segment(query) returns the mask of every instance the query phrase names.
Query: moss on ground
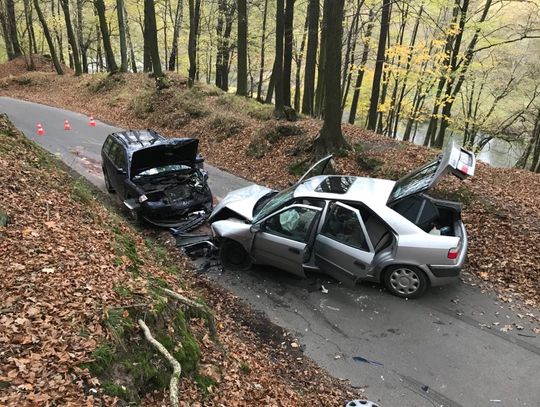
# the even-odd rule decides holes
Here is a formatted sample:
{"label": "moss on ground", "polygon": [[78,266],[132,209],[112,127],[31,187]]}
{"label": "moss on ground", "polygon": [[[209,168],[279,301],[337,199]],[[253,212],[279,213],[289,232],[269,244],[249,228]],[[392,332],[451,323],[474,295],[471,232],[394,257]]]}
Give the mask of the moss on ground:
{"label": "moss on ground", "polygon": [[92,361],[85,365],[93,375],[99,378],[102,383],[102,389],[106,394],[119,397],[130,403],[137,403],[144,394],[169,387],[172,370],[168,363],[149,342],[141,338],[141,333],[137,322],[140,318],[144,319],[154,337],[178,360],[182,367],[182,376],[189,376],[202,382],[201,392],[213,384],[206,378],[201,378],[197,373],[201,354],[201,350],[188,325],[188,316],[169,302],[163,296],[150,309],[125,308],[107,310],[104,324],[110,334],[111,340],[103,343],[92,353]]}

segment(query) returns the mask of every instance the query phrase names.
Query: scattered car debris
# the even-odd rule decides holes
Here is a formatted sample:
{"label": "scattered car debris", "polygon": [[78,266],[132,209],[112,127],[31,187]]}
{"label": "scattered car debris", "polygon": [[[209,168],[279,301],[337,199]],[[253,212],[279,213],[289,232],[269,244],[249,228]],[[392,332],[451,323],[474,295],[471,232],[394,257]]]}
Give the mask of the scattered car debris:
{"label": "scattered car debris", "polygon": [[321,285],[321,292],[324,294],[328,294],[329,290],[328,292],[328,289],[325,288],[324,285]]}
{"label": "scattered car debris", "polygon": [[428,385],[424,385],[420,388],[425,392],[428,392],[429,391],[429,387]]}
{"label": "scattered car debris", "polygon": [[103,174],[108,192],[116,194],[136,220],[145,220],[156,226],[174,228],[180,232],[186,232],[195,228],[205,222],[212,209],[212,195],[207,182],[208,176],[203,167],[204,160],[198,152],[198,140],[190,138],[174,138],[168,139],[152,130],[126,131],[110,134],[104,142],[101,153]]}
{"label": "scattered car debris", "polygon": [[369,407],[379,407],[379,405],[370,401],[366,400],[352,400],[345,404],[345,407],[360,407],[364,406]]}
{"label": "scattered car debris", "polygon": [[374,365],[382,367],[385,366],[381,363],[376,361],[369,360],[363,357],[359,356],[354,356],[352,359],[355,361],[365,363]]}
{"label": "scattered car debris", "polygon": [[[473,154],[452,143],[440,157],[397,181],[349,176],[325,175],[325,170],[330,167],[331,155],[324,158],[311,167],[296,184],[280,192],[258,185],[253,185],[231,192],[215,207],[209,219],[220,250],[223,267],[239,270],[249,269],[253,263],[273,266],[304,278],[306,271],[326,273],[346,285],[354,285],[361,280],[383,283],[392,294],[405,298],[416,298],[422,295],[428,287],[448,283],[457,278],[465,260],[467,249],[467,235],[461,216],[461,204],[432,198],[424,194],[450,172],[462,180],[475,173],[475,158]],[[407,235],[407,248],[401,251],[402,235]]]}

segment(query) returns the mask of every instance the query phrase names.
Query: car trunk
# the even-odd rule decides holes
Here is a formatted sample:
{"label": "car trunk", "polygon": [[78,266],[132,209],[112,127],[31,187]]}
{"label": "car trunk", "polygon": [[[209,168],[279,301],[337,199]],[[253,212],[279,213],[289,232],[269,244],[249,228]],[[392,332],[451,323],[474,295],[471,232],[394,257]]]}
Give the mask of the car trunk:
{"label": "car trunk", "polygon": [[423,230],[428,233],[438,233],[450,236],[456,236],[461,237],[461,215],[462,205],[459,203],[443,200],[433,198],[423,194],[410,196],[389,205],[390,207]]}

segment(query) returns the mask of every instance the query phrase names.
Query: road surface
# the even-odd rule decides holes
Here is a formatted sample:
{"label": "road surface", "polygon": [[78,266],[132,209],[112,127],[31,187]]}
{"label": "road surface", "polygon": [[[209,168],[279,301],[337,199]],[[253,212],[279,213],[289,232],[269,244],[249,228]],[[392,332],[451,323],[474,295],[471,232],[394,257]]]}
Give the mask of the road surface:
{"label": "road surface", "polygon": [[[527,321],[489,295],[462,283],[442,288],[432,289],[420,300],[406,301],[390,295],[376,285],[364,284],[350,290],[326,279],[322,282],[329,293],[318,291],[315,279],[301,280],[274,269],[258,268],[246,273],[210,271],[207,275],[235,294],[247,300],[255,308],[266,312],[272,321],[294,333],[299,339],[306,354],[336,377],[349,380],[353,386],[365,388],[368,397],[386,407],[412,407],[529,406],[540,407],[540,337],[533,334]],[[107,134],[118,129],[98,121],[96,127],[89,127],[87,116],[37,104],[0,97],[0,113],[5,112],[25,135],[56,155],[100,188],[104,188],[100,167],[100,148]],[[247,181],[207,165],[212,191],[221,198],[230,190],[247,185]],[[505,332],[500,329],[513,324],[520,324],[525,329]],[[45,128],[45,136],[36,136],[36,126],[39,121]],[[72,131],[63,130],[65,119],[70,121]]]}

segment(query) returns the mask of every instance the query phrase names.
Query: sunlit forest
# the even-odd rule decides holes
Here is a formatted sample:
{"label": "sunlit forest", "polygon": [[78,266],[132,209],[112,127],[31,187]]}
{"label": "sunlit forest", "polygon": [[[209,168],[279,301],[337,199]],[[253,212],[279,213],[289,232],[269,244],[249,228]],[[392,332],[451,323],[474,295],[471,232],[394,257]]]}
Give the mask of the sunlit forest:
{"label": "sunlit forest", "polygon": [[[515,166],[540,173],[540,4],[536,1],[462,0],[345,0],[0,0],[1,61],[24,58],[29,70],[33,70],[33,57],[39,54],[49,57],[58,74],[79,75],[106,71],[113,74],[125,72],[152,72],[159,86],[167,86],[167,71],[174,71],[189,78],[190,83],[197,81],[215,85],[221,89],[265,103],[275,103],[277,115],[286,118],[298,114],[326,119],[334,117],[390,137],[441,149],[452,137],[496,166]],[[337,133],[336,127],[329,125],[328,129]],[[337,148],[339,141],[326,147]]]}

